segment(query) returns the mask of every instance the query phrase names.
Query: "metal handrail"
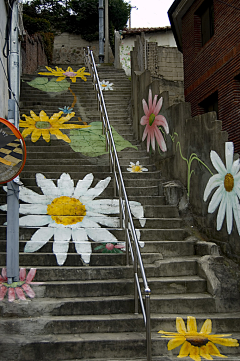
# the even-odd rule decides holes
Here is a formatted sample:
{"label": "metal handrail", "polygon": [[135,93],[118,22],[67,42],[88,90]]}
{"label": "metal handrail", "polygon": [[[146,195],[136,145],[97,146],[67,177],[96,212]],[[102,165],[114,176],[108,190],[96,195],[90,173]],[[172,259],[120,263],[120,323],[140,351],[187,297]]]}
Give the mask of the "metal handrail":
{"label": "metal handrail", "polygon": [[[151,337],[150,314],[150,294],[151,292],[147,280],[143,264],[136,232],[133,221],[129,203],[124,183],[121,169],[108,116],[106,107],[99,79],[97,69],[92,51],[88,48],[84,50],[84,57],[86,65],[87,66],[92,77],[93,84],[98,102],[98,109],[100,112],[100,119],[102,123],[102,130],[106,140],[106,149],[109,153],[110,170],[114,175],[114,196],[116,197],[118,190],[119,202],[120,227],[125,230],[126,254],[126,264],[129,265],[129,249],[131,255],[134,271],[134,289],[135,313],[138,313],[138,296],[143,314],[144,323],[146,328],[147,357],[147,361],[151,361]],[[143,300],[138,273],[138,266],[140,269],[144,287],[145,297],[145,306]],[[133,246],[131,241],[130,234],[131,234],[133,242]]]}

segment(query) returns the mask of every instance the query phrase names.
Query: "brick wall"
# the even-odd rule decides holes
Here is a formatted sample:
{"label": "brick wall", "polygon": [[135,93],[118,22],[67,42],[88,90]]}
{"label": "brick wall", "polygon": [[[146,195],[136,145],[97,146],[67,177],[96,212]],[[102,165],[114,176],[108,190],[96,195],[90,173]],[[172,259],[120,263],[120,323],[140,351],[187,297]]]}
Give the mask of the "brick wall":
{"label": "brick wall", "polygon": [[240,105],[240,82],[234,78],[240,73],[240,38],[239,15],[240,11],[235,8],[239,8],[239,0],[226,1],[223,3],[217,0],[213,0],[214,8],[214,35],[202,48],[201,43],[201,26],[199,18],[196,14],[197,10],[203,2],[203,0],[196,0],[192,6],[182,19],[182,33],[183,47],[184,69],[184,77],[185,97],[186,101],[191,103],[192,109],[192,117],[201,114],[205,111],[198,105],[206,98],[216,91],[218,92],[218,105],[219,113],[218,117],[222,122],[223,130],[227,131],[229,135],[229,140],[233,141],[235,146],[235,150],[240,152],[240,129],[239,125]]}
{"label": "brick wall", "polygon": [[36,72],[39,66],[47,66],[48,64],[47,58],[45,53],[43,44],[42,39],[40,35],[36,34],[30,37],[27,33],[25,36],[24,42],[22,42],[22,47],[21,51],[22,57],[22,73],[27,74],[32,74]]}

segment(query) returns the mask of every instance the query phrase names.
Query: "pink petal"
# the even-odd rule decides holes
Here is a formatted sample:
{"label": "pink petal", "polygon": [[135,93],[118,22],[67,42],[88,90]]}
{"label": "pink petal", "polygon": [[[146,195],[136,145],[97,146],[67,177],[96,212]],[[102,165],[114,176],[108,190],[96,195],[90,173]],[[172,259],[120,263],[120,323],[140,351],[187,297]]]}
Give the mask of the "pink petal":
{"label": "pink petal", "polygon": [[141,125],[145,125],[149,123],[149,117],[145,116],[144,115],[141,119],[140,123]]}
{"label": "pink petal", "polygon": [[155,95],[154,98],[153,105],[152,106],[153,112],[154,114],[154,110],[156,106],[157,99],[157,95]]}
{"label": "pink petal", "polygon": [[167,121],[165,117],[161,115],[157,115],[155,118],[154,123],[154,125],[161,126],[163,126],[165,131],[168,135],[169,132],[169,129]]}
{"label": "pink petal", "polygon": [[36,272],[36,268],[31,268],[28,274],[26,279],[26,283],[30,283],[33,279],[35,276]]}
{"label": "pink petal", "polygon": [[17,295],[19,299],[24,300],[26,300],[26,298],[23,292],[22,288],[18,287],[16,287],[15,290]]}
{"label": "pink petal", "polygon": [[147,104],[144,98],[142,101],[143,105],[143,109],[146,116],[150,115],[149,114],[149,109]]}
{"label": "pink petal", "polygon": [[148,133],[148,128],[150,127],[146,126],[143,133],[142,141],[144,141]]}
{"label": "pink petal", "polygon": [[120,248],[118,249],[123,248],[126,246],[124,245],[115,245],[114,249],[115,248]]}
{"label": "pink petal", "polygon": [[163,98],[161,97],[158,102],[154,110],[153,111],[154,114],[157,115],[159,114],[157,113],[159,113],[162,106],[163,100]]}
{"label": "pink petal", "polygon": [[155,135],[153,131],[151,134],[151,141],[152,149],[155,150]]}
{"label": "pink petal", "polygon": [[2,276],[5,281],[7,281],[7,272],[6,268],[3,268],[2,271]]}
{"label": "pink petal", "polygon": [[9,302],[13,302],[15,299],[15,289],[13,288],[8,288],[8,300]]}
{"label": "pink petal", "polygon": [[151,115],[152,111],[152,92],[150,88],[149,90],[148,102],[149,108],[149,112]]}
{"label": "pink petal", "polygon": [[26,277],[26,269],[25,268],[21,268],[20,270],[20,274],[19,275],[20,281],[24,281]]}
{"label": "pink petal", "polygon": [[155,131],[155,133],[156,139],[162,151],[165,152],[167,150],[165,141],[164,140],[163,136],[159,129],[156,126]]}
{"label": "pink petal", "polygon": [[7,292],[7,287],[3,286],[1,286],[0,289],[0,300],[1,302],[4,298]]}
{"label": "pink petal", "polygon": [[150,141],[151,135],[152,134],[148,133],[147,142],[147,152],[149,152]]}
{"label": "pink petal", "polygon": [[25,283],[25,284],[22,285],[22,287],[27,294],[30,298],[34,298],[35,297],[35,293],[29,285]]}
{"label": "pink petal", "polygon": [[0,274],[0,283],[1,283],[5,282],[5,278],[4,280],[3,278]]}

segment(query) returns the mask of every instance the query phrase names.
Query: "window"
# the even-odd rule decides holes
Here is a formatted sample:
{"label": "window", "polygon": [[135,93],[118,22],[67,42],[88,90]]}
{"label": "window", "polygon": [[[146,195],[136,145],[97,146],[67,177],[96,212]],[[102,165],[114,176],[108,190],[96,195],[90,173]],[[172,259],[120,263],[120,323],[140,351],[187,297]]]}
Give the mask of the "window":
{"label": "window", "polygon": [[212,94],[207,98],[205,99],[198,105],[204,110],[204,113],[206,113],[214,111],[217,113],[217,119],[218,117],[218,92],[216,92]]}
{"label": "window", "polygon": [[211,38],[214,34],[214,10],[213,1],[211,0],[207,0],[206,2],[205,0],[196,13],[197,17],[199,17],[199,18],[201,22],[201,41],[203,47]]}

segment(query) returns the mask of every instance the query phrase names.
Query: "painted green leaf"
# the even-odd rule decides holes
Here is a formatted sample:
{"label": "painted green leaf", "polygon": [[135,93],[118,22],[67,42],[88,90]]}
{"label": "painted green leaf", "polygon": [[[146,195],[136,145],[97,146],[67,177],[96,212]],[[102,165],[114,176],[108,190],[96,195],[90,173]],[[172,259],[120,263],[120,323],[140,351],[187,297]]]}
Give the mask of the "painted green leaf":
{"label": "painted green leaf", "polygon": [[69,87],[70,86],[69,82],[65,79],[57,82],[55,78],[50,79],[50,82],[47,77],[36,77],[36,78],[29,82],[27,82],[27,84],[33,87],[46,92],[59,92],[66,91]]}
{"label": "painted green leaf", "polygon": [[[75,152],[79,152],[87,156],[94,157],[101,156],[99,155],[107,154],[105,144],[105,137],[102,133],[102,122],[92,122],[90,128],[81,129],[77,130],[71,130],[70,135],[71,143],[68,143]],[[133,148],[137,150],[137,147],[132,145],[129,141],[125,140],[122,136],[117,133],[112,126],[112,131],[116,147],[118,152],[124,149],[129,147]]]}

